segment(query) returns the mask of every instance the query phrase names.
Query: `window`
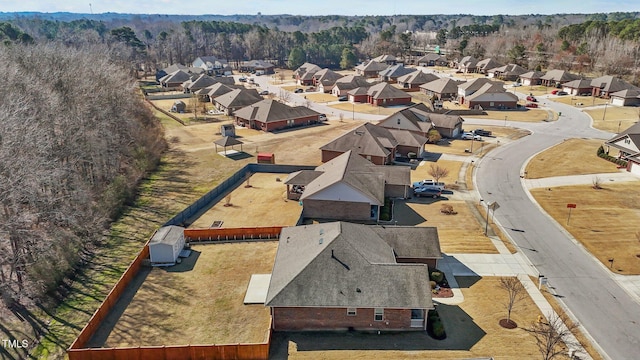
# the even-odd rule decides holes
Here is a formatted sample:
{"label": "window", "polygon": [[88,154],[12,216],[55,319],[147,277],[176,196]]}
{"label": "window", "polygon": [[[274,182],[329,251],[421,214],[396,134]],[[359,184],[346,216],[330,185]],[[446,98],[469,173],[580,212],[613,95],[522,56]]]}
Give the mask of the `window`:
{"label": "window", "polygon": [[375,308],[374,311],[374,321],[383,321],[384,313],[384,309],[382,308]]}
{"label": "window", "polygon": [[347,308],[347,316],[356,316],[357,314],[356,308]]}

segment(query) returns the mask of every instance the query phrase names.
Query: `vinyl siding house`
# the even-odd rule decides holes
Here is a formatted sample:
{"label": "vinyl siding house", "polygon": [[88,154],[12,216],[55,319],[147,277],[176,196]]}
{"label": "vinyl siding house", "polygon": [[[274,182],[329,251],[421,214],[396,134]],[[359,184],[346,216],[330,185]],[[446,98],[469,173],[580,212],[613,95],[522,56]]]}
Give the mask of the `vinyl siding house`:
{"label": "vinyl siding house", "polygon": [[402,166],[379,166],[372,163],[353,151],[347,152],[318,167],[309,175],[310,170],[304,170],[289,175],[285,181],[285,185],[303,189],[299,198],[303,208],[302,214],[304,218],[321,219],[329,219],[355,221],[377,221],[379,217],[379,210],[384,204],[384,197],[392,197],[407,198],[410,194],[410,168]]}
{"label": "vinyl siding house", "polygon": [[419,241],[412,241],[401,231],[405,228],[370,226],[338,222],[283,228],[281,235],[265,303],[271,310],[273,331],[344,331],[348,330],[373,331],[425,331],[427,324],[427,311],[434,308],[428,278],[428,266],[421,263],[402,263],[393,254],[409,251],[415,246],[422,252],[431,256],[440,252],[437,236],[433,239],[429,228],[412,228]]}
{"label": "vinyl siding house", "polygon": [[303,106],[291,107],[287,105],[271,99],[266,99],[234,111],[236,125],[268,132],[318,123],[320,113]]}
{"label": "vinyl siding house", "polygon": [[640,176],[640,122],[639,122],[613,137],[603,144],[607,147],[612,147],[619,150],[619,158],[627,161],[627,171]]}

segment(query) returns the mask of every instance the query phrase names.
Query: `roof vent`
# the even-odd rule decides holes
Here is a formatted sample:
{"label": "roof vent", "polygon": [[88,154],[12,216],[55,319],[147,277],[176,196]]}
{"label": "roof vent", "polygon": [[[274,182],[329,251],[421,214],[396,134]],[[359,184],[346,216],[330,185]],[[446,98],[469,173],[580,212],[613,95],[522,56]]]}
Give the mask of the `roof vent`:
{"label": "roof vent", "polygon": [[319,240],[319,243],[320,245],[323,244],[323,240],[322,236]]}
{"label": "roof vent", "polygon": [[323,235],[324,234],[324,230],[322,229],[320,229],[319,232],[320,235]]}
{"label": "roof vent", "polygon": [[356,292],[361,293],[362,292],[360,288],[356,288]]}
{"label": "roof vent", "polygon": [[355,131],[354,133],[357,135],[361,136],[364,135],[364,131]]}

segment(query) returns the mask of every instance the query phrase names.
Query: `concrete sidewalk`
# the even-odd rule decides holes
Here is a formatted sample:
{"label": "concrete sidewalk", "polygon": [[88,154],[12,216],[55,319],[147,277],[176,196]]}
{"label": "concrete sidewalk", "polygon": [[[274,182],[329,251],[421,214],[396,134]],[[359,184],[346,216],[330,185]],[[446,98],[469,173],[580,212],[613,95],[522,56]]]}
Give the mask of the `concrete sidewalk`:
{"label": "concrete sidewalk", "polygon": [[640,181],[640,177],[624,170],[620,170],[620,172],[612,173],[589,174],[585,175],[576,175],[552,177],[536,179],[523,179],[523,184],[527,189],[538,188],[546,188],[559,186],[582,185],[588,185],[593,184],[593,182],[596,178],[600,180],[602,186],[612,182],[621,182]]}

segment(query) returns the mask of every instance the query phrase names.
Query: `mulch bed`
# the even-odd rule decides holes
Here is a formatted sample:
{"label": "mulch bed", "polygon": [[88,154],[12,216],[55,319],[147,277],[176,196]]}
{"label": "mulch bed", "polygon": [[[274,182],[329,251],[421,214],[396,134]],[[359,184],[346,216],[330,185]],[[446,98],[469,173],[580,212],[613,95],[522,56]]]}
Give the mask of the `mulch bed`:
{"label": "mulch bed", "polygon": [[499,322],[500,326],[504,327],[502,328],[513,329],[518,327],[517,323],[512,320],[502,319]]}
{"label": "mulch bed", "polygon": [[451,288],[447,288],[441,287],[438,291],[437,293],[432,295],[432,298],[448,298],[453,297],[453,293]]}

